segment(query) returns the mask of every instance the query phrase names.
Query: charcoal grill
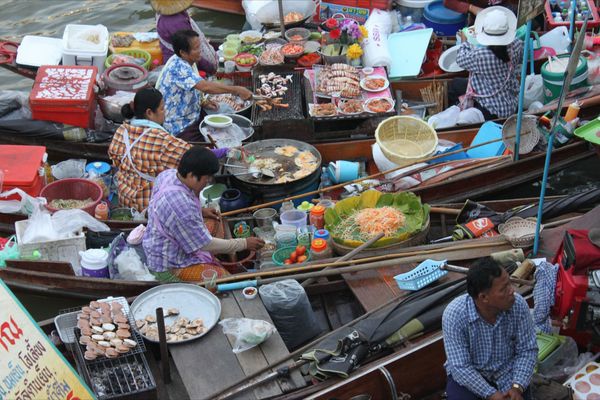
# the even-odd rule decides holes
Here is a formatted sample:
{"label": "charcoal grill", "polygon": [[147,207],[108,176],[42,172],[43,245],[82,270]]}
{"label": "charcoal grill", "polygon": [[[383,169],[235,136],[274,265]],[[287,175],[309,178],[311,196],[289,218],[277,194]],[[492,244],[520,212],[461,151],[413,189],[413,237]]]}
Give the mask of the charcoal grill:
{"label": "charcoal grill", "polygon": [[[75,346],[74,354],[79,372],[84,378],[89,387],[93,390],[99,400],[117,399],[126,400],[147,400],[157,399],[156,384],[146,359],[143,353],[130,354],[112,359],[105,358],[91,362],[84,359],[82,346]],[[78,329],[75,336],[78,337]]]}
{"label": "charcoal grill", "polygon": [[288,104],[289,108],[282,108],[274,107],[270,110],[266,111],[262,111],[255,103],[252,108],[252,122],[254,126],[262,126],[264,121],[281,121],[293,119],[300,120],[304,119],[302,95],[303,81],[303,77],[301,72],[294,71],[285,66],[281,67],[275,66],[261,66],[254,69],[253,74],[254,92],[261,87],[259,76],[272,72],[281,76],[292,75],[292,82],[287,83],[288,89],[283,97],[282,103]]}

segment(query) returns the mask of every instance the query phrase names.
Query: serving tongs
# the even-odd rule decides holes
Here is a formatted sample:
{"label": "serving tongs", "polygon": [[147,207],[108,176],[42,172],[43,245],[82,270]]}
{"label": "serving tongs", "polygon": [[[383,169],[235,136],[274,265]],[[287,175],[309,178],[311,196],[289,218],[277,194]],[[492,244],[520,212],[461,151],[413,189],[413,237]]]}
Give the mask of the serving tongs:
{"label": "serving tongs", "polygon": [[259,168],[250,166],[248,167],[239,165],[229,164],[223,164],[227,167],[247,169],[247,171],[239,173],[231,174],[233,176],[239,176],[251,174],[255,179],[259,179],[265,176],[269,178],[274,178],[275,174],[272,170],[265,168]]}

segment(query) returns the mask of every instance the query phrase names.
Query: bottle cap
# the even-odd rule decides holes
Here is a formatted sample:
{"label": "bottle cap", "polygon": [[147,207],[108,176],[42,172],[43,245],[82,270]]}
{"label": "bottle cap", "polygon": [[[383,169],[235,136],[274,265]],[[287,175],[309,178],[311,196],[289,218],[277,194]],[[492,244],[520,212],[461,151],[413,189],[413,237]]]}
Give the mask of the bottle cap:
{"label": "bottle cap", "polygon": [[310,212],[310,213],[314,215],[323,215],[325,211],[326,210],[324,206],[320,205],[317,205],[313,207],[312,208]]}
{"label": "bottle cap", "polygon": [[317,251],[322,251],[326,249],[327,247],[327,242],[323,239],[314,239],[311,244],[311,249]]}
{"label": "bottle cap", "polygon": [[315,206],[307,201],[303,201],[297,208],[298,210],[303,211],[308,211],[312,209]]}
{"label": "bottle cap", "polygon": [[321,239],[325,240],[329,239],[330,235],[327,229],[319,229],[314,232],[314,239]]}

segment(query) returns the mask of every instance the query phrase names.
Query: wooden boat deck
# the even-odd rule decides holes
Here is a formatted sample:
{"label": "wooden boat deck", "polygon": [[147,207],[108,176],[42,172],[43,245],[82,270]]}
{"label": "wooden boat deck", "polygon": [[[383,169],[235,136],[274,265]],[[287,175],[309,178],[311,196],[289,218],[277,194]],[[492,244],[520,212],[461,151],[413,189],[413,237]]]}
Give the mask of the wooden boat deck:
{"label": "wooden boat deck", "polygon": [[[269,365],[285,356],[289,353],[280,335],[276,333],[261,345],[238,354],[232,352],[234,340],[224,335],[220,326],[215,326],[203,339],[169,347],[170,353],[190,399],[208,399],[220,391]],[[246,300],[239,290],[223,295],[219,295],[222,309],[221,320],[227,318],[243,318],[260,319],[272,323],[271,319],[262,302],[260,297],[250,300]],[[252,392],[246,392],[235,399],[262,399],[276,396],[288,391],[297,389],[307,385],[298,370],[292,372],[289,379],[280,379],[258,387]]]}

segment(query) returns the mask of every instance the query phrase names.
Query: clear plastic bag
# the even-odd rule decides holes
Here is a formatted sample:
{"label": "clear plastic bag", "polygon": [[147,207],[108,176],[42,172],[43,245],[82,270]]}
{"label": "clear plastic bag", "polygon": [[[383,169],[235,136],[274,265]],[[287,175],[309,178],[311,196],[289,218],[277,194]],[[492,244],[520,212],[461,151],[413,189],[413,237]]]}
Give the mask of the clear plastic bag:
{"label": "clear plastic bag", "polygon": [[6,260],[14,259],[18,259],[20,254],[19,253],[18,247],[16,244],[16,239],[14,235],[12,235],[5,244],[3,249],[0,252],[0,268],[6,267]]}
{"label": "clear plastic bag", "polygon": [[235,337],[235,342],[233,346],[233,353],[239,353],[248,350],[266,341],[276,330],[274,326],[266,321],[262,320],[257,320],[245,318],[227,318],[218,323],[223,327],[223,333]]}
{"label": "clear plastic bag", "polygon": [[10,120],[11,119],[31,119],[31,111],[29,107],[29,93],[21,91],[3,90],[0,93],[0,119]]}
{"label": "clear plastic bag", "polygon": [[[33,210],[37,207],[45,205],[48,201],[44,198],[38,197],[32,197],[22,190],[18,188],[15,188],[0,194],[0,212],[10,214],[14,213],[31,214]],[[20,196],[22,200],[1,200],[15,194]]]}
{"label": "clear plastic bag", "polygon": [[531,74],[526,77],[525,84],[524,100],[523,105],[526,110],[531,104],[537,101],[543,101],[543,80],[541,75],[533,75]]}
{"label": "clear plastic bag", "polygon": [[51,167],[52,174],[57,180],[68,178],[80,178],[84,176],[85,172],[86,160],[84,159],[70,159],[61,162]]}
{"label": "clear plastic bag", "polygon": [[154,281],[155,277],[150,273],[148,269],[143,263],[136,250],[129,248],[118,255],[114,261],[118,270],[118,278],[126,280],[149,281]]}

